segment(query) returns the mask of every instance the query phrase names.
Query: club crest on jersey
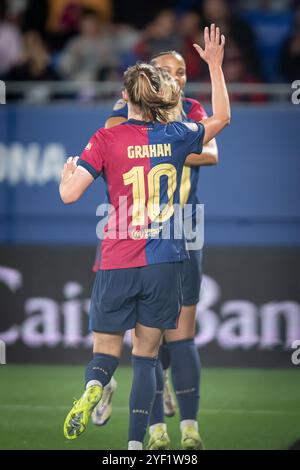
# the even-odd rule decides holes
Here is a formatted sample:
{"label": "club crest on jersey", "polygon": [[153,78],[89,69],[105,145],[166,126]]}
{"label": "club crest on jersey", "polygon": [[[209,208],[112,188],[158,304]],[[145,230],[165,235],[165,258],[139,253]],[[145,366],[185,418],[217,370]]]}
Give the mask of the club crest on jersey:
{"label": "club crest on jersey", "polygon": [[126,101],[122,98],[118,100],[115,104],[113,108],[113,110],[119,110],[125,107],[126,105]]}
{"label": "club crest on jersey", "polygon": [[86,145],[85,150],[89,150],[87,151],[91,150],[92,146],[92,143],[90,142]]}

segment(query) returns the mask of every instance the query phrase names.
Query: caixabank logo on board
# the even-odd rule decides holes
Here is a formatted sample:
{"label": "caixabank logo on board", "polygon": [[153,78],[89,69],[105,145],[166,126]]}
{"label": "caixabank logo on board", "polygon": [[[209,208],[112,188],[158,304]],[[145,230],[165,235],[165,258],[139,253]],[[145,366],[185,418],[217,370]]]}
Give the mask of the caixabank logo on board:
{"label": "caixabank logo on board", "polygon": [[[53,277],[50,270],[45,268],[40,278],[36,277],[35,270],[27,268],[23,270],[4,265],[0,267],[0,293],[2,300],[0,323],[0,338],[7,344],[8,360],[10,355],[13,362],[33,361],[37,359],[47,362],[60,361],[83,362],[82,354],[90,354],[92,343],[91,334],[88,330],[89,297],[93,278],[89,270],[75,269],[76,277],[70,277],[69,261],[66,257],[63,272]],[[269,299],[261,303],[255,302],[255,292],[252,298],[244,298],[238,295],[243,291],[243,285],[236,286],[236,298],[230,298],[228,290],[234,292],[234,285],[230,288],[227,281],[223,288],[224,278],[204,274],[201,291],[200,300],[197,306],[197,328],[195,340],[206,363],[214,365],[223,364],[252,364],[265,365],[264,357],[268,357],[268,363],[275,365],[295,365],[298,357],[295,349],[292,363],[291,357],[295,343],[300,337],[300,303],[294,300],[298,297],[290,292],[290,297],[280,300]],[[129,352],[131,343],[130,331],[124,337],[125,349]],[[89,249],[83,250],[78,260],[79,265],[83,265],[82,258],[85,252],[90,254]],[[49,262],[53,263],[53,254],[49,253]],[[61,254],[57,252],[57,258],[61,258]],[[213,269],[208,262],[208,269]],[[248,277],[244,282],[250,282]]]}
{"label": "caixabank logo on board", "polygon": [[291,346],[293,350],[291,357],[291,360],[294,366],[300,366],[300,339],[294,341]]}

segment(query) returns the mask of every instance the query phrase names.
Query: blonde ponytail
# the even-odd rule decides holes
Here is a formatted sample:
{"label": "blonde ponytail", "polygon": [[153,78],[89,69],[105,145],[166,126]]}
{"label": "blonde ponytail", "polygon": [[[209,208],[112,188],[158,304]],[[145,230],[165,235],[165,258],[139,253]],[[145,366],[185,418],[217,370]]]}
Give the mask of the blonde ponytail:
{"label": "blonde ponytail", "polygon": [[170,110],[178,104],[181,92],[175,81],[167,94],[165,91],[167,86],[163,85],[162,76],[159,70],[153,66],[148,64],[139,64],[128,68],[124,75],[124,86],[128,93],[129,101],[135,106],[139,108],[144,120],[149,120],[153,121],[166,122],[170,122]]}

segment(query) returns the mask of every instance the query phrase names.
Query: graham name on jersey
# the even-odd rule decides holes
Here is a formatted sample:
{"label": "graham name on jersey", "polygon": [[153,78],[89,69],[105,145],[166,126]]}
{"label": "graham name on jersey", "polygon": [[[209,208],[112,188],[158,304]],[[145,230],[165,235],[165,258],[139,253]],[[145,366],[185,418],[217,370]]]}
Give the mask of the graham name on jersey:
{"label": "graham name on jersey", "polygon": [[172,157],[171,144],[169,143],[164,144],[142,145],[136,145],[128,146],[128,158],[132,159],[135,158],[141,158],[164,157]]}

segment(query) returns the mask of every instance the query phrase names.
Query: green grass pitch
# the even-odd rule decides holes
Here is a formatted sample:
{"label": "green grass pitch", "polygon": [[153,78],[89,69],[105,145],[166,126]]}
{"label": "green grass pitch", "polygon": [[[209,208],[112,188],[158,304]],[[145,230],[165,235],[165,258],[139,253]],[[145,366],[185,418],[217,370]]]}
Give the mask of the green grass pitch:
{"label": "green grass pitch", "polygon": [[[131,370],[127,367],[120,367],[116,374],[118,385],[113,401],[113,416],[105,427],[96,427],[91,422],[85,433],[74,441],[66,441],[63,436],[63,421],[74,397],[79,397],[82,392],[84,367],[76,366],[56,366],[6,365],[0,367],[0,449],[63,449],[67,450],[86,449],[127,449],[128,401],[131,379]],[[209,368],[202,371],[201,408],[199,419],[200,431],[207,449],[285,449],[300,437],[300,374],[298,368],[288,370],[221,369]],[[175,417],[166,419],[173,449],[180,449],[179,417],[177,412]]]}

